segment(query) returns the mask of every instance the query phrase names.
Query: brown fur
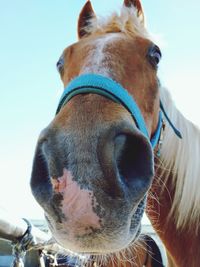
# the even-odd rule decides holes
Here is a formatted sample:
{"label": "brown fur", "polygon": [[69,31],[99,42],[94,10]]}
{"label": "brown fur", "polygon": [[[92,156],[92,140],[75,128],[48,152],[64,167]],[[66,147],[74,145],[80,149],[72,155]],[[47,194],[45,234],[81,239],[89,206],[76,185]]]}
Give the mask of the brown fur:
{"label": "brown fur", "polygon": [[[147,212],[153,226],[157,232],[164,244],[168,252],[170,260],[169,266],[171,267],[175,266],[180,267],[198,267],[199,265],[200,254],[199,243],[199,238],[200,232],[196,233],[193,227],[190,227],[191,230],[181,229],[177,229],[175,221],[172,217],[169,219],[169,214],[171,209],[174,193],[174,187],[172,184],[172,173],[168,174],[167,170],[163,176],[159,180],[155,178],[148,199]],[[157,168],[155,177],[160,177],[161,168]],[[167,183],[163,185],[162,179],[167,176],[169,176]],[[163,188],[163,190],[160,189]]]}

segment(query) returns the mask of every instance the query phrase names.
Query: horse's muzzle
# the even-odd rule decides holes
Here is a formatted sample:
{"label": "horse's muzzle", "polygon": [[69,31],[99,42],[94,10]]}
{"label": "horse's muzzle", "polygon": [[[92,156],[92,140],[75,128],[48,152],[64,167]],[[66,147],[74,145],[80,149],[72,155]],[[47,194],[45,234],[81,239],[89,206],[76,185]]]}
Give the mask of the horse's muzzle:
{"label": "horse's muzzle", "polygon": [[64,247],[76,252],[105,253],[119,250],[127,246],[135,239],[138,234],[141,218],[144,210],[146,193],[150,186],[153,176],[153,154],[150,142],[147,139],[136,127],[123,122],[108,127],[104,125],[99,132],[85,132],[85,137],[83,140],[81,135],[68,131],[67,135],[50,128],[46,130],[41,142],[39,142],[34,161],[31,182],[32,192],[39,203],[43,207],[52,232],[56,240]]}

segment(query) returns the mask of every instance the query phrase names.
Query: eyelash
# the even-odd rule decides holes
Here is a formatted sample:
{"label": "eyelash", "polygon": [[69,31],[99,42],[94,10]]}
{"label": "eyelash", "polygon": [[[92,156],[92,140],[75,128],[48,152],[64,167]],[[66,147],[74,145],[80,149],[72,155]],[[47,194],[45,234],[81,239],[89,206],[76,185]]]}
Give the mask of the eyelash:
{"label": "eyelash", "polygon": [[61,72],[63,71],[64,63],[64,58],[65,57],[61,56],[58,61],[56,65],[58,72],[62,73]]}
{"label": "eyelash", "polygon": [[151,65],[155,68],[156,68],[160,61],[162,56],[161,52],[158,46],[154,45],[150,47],[147,54],[147,57]]}

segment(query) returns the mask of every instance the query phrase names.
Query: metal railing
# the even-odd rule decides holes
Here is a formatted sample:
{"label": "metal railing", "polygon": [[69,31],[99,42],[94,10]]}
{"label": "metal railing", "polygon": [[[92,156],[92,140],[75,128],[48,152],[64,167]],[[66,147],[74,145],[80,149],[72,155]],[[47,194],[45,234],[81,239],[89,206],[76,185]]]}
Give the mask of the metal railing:
{"label": "metal railing", "polygon": [[13,262],[12,262],[11,266],[16,267],[24,267],[24,262],[25,256],[28,251],[34,250],[38,252],[38,263],[40,267],[45,267],[45,259],[49,259],[52,264],[51,266],[56,266],[57,262],[56,261],[56,255],[58,252],[65,255],[67,253],[64,249],[54,242],[48,234],[35,227],[26,219],[17,218],[8,213],[4,209],[0,208],[0,238],[10,241],[12,246],[12,254],[14,258]]}

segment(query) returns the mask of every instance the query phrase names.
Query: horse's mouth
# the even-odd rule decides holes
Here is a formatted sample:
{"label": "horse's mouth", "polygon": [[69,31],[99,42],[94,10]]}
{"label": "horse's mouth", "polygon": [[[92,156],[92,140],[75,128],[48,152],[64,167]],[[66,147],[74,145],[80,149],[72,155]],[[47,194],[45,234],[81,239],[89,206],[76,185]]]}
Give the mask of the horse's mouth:
{"label": "horse's mouth", "polygon": [[118,225],[112,226],[112,223],[110,226],[106,225],[99,229],[95,230],[90,233],[82,233],[85,228],[81,228],[74,223],[74,229],[72,224],[68,223],[64,220],[60,223],[56,222],[56,220],[51,218],[47,213],[46,218],[53,236],[57,243],[63,247],[63,248],[75,253],[86,256],[91,256],[106,255],[116,253],[121,251],[125,251],[128,247],[132,247],[136,241],[137,241],[141,231],[141,220],[145,204],[145,198],[138,204],[137,208],[133,214],[131,219],[126,218],[127,224],[124,220],[124,226],[122,227]]}
{"label": "horse's mouth", "polygon": [[120,252],[125,251],[130,247],[134,246],[134,243],[137,242],[138,239],[141,233],[141,224],[140,224],[136,232],[135,237],[131,240],[132,241],[125,246],[125,247],[118,250],[112,251],[108,251],[104,252],[106,251],[98,252],[92,251],[92,250],[88,252],[79,252],[79,254],[87,257],[98,256],[106,255],[110,254],[114,254]]}

